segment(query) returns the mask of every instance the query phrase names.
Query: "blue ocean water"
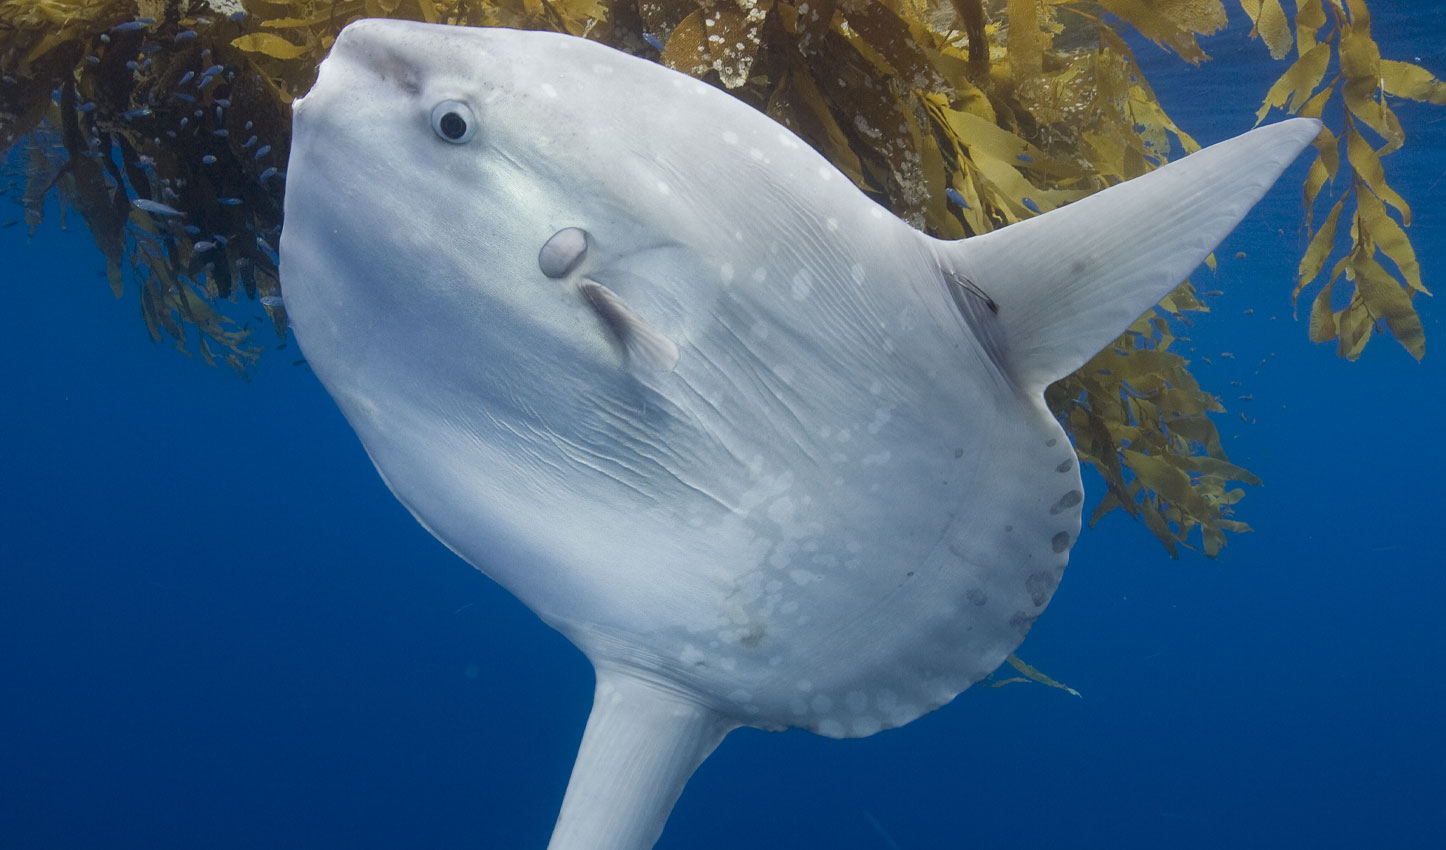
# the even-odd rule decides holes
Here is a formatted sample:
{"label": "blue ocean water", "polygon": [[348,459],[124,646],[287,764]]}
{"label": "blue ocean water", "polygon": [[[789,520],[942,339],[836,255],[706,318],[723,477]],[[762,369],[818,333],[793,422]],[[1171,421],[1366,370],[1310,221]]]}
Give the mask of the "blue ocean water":
{"label": "blue ocean water", "polygon": [[[134,298],[111,298],[98,255],[77,223],[62,233],[53,217],[30,239],[21,226],[0,230],[8,298],[0,352],[7,374],[0,446],[0,848],[545,847],[591,700],[591,670],[580,655],[509,596],[434,542],[390,496],[327,395],[290,349],[267,355],[249,384],[148,343]],[[1233,408],[1220,422],[1231,456],[1264,478],[1241,506],[1255,533],[1235,537],[1217,563],[1189,553],[1172,562],[1143,526],[1117,513],[1082,535],[1060,591],[1019,654],[1082,692],[1081,699],[1035,685],[976,690],[906,727],[854,742],[743,730],[731,735],[691,781],[658,847],[865,850],[935,847],[1440,847],[1446,834],[1442,659],[1446,654],[1441,536],[1446,329],[1436,300],[1418,299],[1431,351],[1420,365],[1384,336],[1355,364],[1308,342],[1287,298],[1301,243],[1298,195],[1305,157],[1219,251],[1220,271],[1198,275],[1199,288],[1225,291],[1191,331],[1200,380]],[[1279,70],[1239,24],[1206,44],[1216,60],[1198,71],[1141,45],[1146,68],[1172,115],[1203,144],[1248,129],[1259,97]],[[1411,231],[1430,289],[1446,282],[1446,111],[1398,103],[1410,142],[1387,166],[1417,214]],[[1374,31],[1385,52],[1446,74],[1446,13],[1434,5],[1377,3]]]}

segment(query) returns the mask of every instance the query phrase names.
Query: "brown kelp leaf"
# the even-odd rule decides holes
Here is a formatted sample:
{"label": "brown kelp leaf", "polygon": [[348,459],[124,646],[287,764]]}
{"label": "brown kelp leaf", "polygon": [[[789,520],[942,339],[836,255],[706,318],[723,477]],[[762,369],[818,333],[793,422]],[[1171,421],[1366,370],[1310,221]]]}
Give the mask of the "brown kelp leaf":
{"label": "brown kelp leaf", "polygon": [[1322,4],[1322,0],[1296,0],[1296,13],[1295,17],[1296,43],[1298,52],[1302,53],[1310,49],[1317,41],[1319,31],[1328,22]]}
{"label": "brown kelp leaf", "polygon": [[1293,114],[1309,101],[1316,88],[1324,78],[1332,53],[1331,44],[1322,42],[1317,44],[1299,57],[1271,87],[1256,114],[1257,123],[1262,120],[1271,108],[1281,108]]}
{"label": "brown kelp leaf", "polygon": [[1077,697],[1082,696],[1078,691],[1059,682],[1043,673],[1011,653],[1006,659],[1008,663],[1028,680],[1051,687],[1063,690]]}
{"label": "brown kelp leaf", "polygon": [[1313,302],[1309,322],[1309,340],[1318,343],[1328,341],[1337,337],[1338,331],[1331,303],[1333,281],[1328,281],[1321,291],[1317,294]]}
{"label": "brown kelp leaf", "polygon": [[1411,211],[1404,199],[1387,184],[1379,153],[1370,145],[1358,131],[1353,128],[1346,133],[1347,157],[1358,178],[1363,181],[1370,190],[1387,203],[1396,208],[1402,216],[1404,225],[1410,226]]}
{"label": "brown kelp leaf", "polygon": [[1417,65],[1399,61],[1383,59],[1380,62],[1380,75],[1381,87],[1388,93],[1392,95],[1446,106],[1446,83],[1435,77],[1427,70]]}
{"label": "brown kelp leaf", "polygon": [[1241,6],[1254,25],[1252,36],[1259,36],[1264,40],[1273,59],[1278,60],[1284,59],[1295,42],[1284,12],[1278,0],[1241,0]]}
{"label": "brown kelp leaf", "polygon": [[1326,219],[1311,238],[1298,268],[1298,281],[1292,293],[1292,300],[1296,299],[1304,288],[1317,277],[1324,265],[1326,258],[1334,247],[1337,224],[1347,196],[1343,195],[1332,207]]}
{"label": "brown kelp leaf", "polygon": [[1172,49],[1187,61],[1196,64],[1208,57],[1198,45],[1195,36],[1212,34],[1223,28],[1227,22],[1224,6],[1217,0],[1100,0],[1100,5],[1133,26],[1143,35],[1161,45]]}
{"label": "brown kelp leaf", "polygon": [[1397,267],[1410,289],[1429,295],[1421,282],[1421,270],[1413,248],[1403,228],[1390,216],[1381,200],[1373,192],[1357,192],[1358,215],[1368,230],[1372,241]]}
{"label": "brown kelp leaf", "polygon": [[693,76],[699,77],[715,71],[726,88],[737,88],[745,84],[759,49],[761,28],[772,2],[757,3],[750,0],[722,0],[714,4],[691,12],[678,23],[665,43],[661,58],[663,64]]}
{"label": "brown kelp leaf", "polygon": [[1425,348],[1424,334],[1420,319],[1411,303],[1410,296],[1368,252],[1362,248],[1353,253],[1352,262],[1358,292],[1372,319],[1384,320],[1399,343],[1418,360],[1424,358]]}

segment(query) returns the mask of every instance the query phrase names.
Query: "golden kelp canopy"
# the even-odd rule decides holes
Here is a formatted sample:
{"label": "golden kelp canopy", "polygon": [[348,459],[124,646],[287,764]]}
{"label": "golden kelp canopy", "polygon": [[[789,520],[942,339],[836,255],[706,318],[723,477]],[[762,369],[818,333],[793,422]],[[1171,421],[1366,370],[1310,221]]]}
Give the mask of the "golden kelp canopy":
{"label": "golden kelp canopy", "polygon": [[[960,238],[1005,226],[1153,169],[1179,148],[1199,147],[1163,111],[1121,33],[1129,26],[1192,63],[1207,59],[1197,40],[1227,23],[1219,0],[462,0],[9,0],[0,6],[0,138],[7,150],[26,138],[25,218],[33,229],[52,190],[87,221],[118,297],[132,280],[151,336],[243,373],[262,352],[251,331],[225,316],[238,291],[259,299],[284,338],[285,319],[274,248],[281,221],[291,101],[311,87],[318,64],[343,26],[360,17],[393,17],[452,24],[557,30],[601,41],[711,82],[791,128],[830,159],[865,192],[933,236]],[[1384,95],[1446,104],[1446,86],[1416,65],[1380,58],[1364,0],[1298,0],[1293,21],[1276,0],[1240,0],[1272,58],[1294,60],[1266,95],[1260,117],[1275,109],[1327,119],[1305,187],[1309,234],[1294,297],[1332,268],[1311,304],[1310,336],[1357,358],[1375,330],[1386,330],[1419,359],[1425,339],[1411,298],[1426,291],[1407,235],[1410,207],[1388,183],[1381,160],[1406,138]],[[1206,310],[1186,283],[1080,371],[1050,388],[1046,398],[1110,488],[1091,521],[1117,507],[1139,516],[1173,553],[1200,529],[1199,547],[1213,557],[1229,532],[1249,529],[1230,517],[1243,492],[1230,483],[1260,483],[1227,460],[1211,415],[1224,407],[1198,386],[1172,345],[1185,312]],[[1311,213],[1317,203],[1330,208],[1318,225]]]}

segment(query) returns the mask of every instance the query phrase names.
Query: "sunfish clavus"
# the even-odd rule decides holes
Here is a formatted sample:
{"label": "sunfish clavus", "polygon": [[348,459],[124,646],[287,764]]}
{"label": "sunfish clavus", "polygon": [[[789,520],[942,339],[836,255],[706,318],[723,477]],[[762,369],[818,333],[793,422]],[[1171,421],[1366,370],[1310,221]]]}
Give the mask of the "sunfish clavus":
{"label": "sunfish clavus", "polygon": [[1041,398],[1045,386],[1077,368],[1195,269],[1319,130],[1304,118],[1258,129],[1056,211],[962,243],[929,239],[875,204],[808,145],[760,113],[701,82],[586,40],[545,33],[362,20],[342,32],[309,95],[297,102],[280,254],[285,304],[306,359],[351,423],[393,494],[441,541],[517,596],[585,653],[598,671],[594,704],[550,846],[555,850],[636,850],[652,846],[689,775],[733,727],[800,727],[833,737],[868,736],[937,708],[995,669],[1023,638],[1054,592],[1081,524],[1082,486],[1075,452]]}

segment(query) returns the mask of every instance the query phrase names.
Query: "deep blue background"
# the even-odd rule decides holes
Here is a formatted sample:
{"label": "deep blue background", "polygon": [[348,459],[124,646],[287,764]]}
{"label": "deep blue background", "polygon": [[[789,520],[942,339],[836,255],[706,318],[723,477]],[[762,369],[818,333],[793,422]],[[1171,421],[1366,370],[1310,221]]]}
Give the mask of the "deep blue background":
{"label": "deep blue background", "polygon": [[[436,544],[389,495],[336,409],[292,349],[266,357],[250,385],[148,343],[134,296],[112,300],[86,233],[58,231],[54,217],[30,240],[19,226],[0,231],[5,287],[0,484],[0,848],[544,847],[591,699],[591,671],[580,655],[506,594]],[[1441,847],[1445,830],[1443,701],[1442,413],[1446,410],[1446,335],[1437,301],[1418,298],[1432,351],[1421,365],[1383,336],[1353,365],[1308,342],[1286,296],[1300,249],[1298,185],[1306,157],[1220,251],[1220,272],[1196,277],[1201,289],[1226,290],[1192,332],[1201,381],[1231,404],[1222,426],[1231,455],[1266,480],[1241,506],[1256,533],[1234,537],[1218,564],[1190,555],[1172,562],[1142,526],[1118,514],[1082,536],[1065,582],[1020,655],[1083,692],[1082,700],[1037,685],[975,690],[905,728],[854,742],[740,730],[698,771],[673,816],[660,848],[1178,847]],[[1238,28],[1206,43],[1216,60],[1194,71],[1146,46],[1141,55],[1171,114],[1204,144],[1244,130],[1278,66]],[[1400,106],[1411,141],[1387,166],[1418,217],[1411,230],[1430,288],[1446,289],[1446,109]],[[1424,2],[1415,16],[1376,2],[1375,31],[1386,53],[1446,73],[1446,13]]]}

